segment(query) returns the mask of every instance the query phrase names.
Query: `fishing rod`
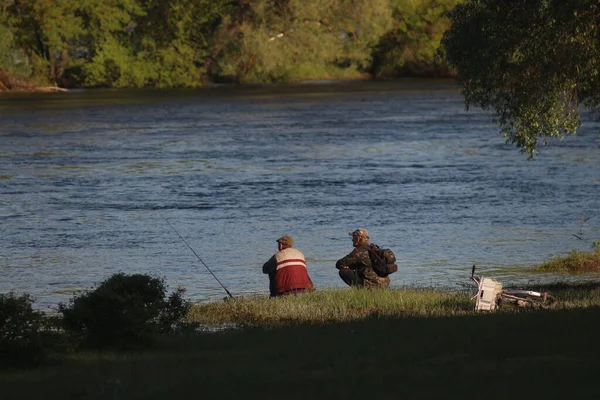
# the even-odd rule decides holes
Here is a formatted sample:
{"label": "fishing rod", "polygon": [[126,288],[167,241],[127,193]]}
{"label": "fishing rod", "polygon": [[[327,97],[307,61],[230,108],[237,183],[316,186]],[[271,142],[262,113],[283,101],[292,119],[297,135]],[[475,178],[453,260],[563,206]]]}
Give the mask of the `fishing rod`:
{"label": "fishing rod", "polygon": [[201,258],[200,258],[196,252],[181,235],[170,222],[168,219],[161,214],[162,218],[170,225],[173,230],[179,237],[187,246],[197,258],[205,267],[209,272],[221,286],[224,289],[231,299],[234,299],[233,295],[230,292],[221,282],[217,277]]}

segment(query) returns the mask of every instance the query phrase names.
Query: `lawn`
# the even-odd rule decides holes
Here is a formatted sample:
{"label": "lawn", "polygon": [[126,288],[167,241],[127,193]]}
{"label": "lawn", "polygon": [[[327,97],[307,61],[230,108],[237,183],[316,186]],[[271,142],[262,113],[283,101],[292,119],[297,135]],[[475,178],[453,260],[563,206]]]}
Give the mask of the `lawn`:
{"label": "lawn", "polygon": [[474,314],[469,294],[412,289],[381,291],[349,290],[328,290],[279,299],[249,298],[194,306],[189,319],[201,323],[202,328],[196,333],[164,338],[158,348],[136,353],[79,352],[60,359],[56,363],[32,369],[3,371],[0,375],[1,399],[124,399],[235,398],[378,398],[387,399],[472,398],[481,397],[497,399],[511,397],[596,399],[600,396],[600,346],[597,339],[600,323],[600,284],[561,285],[542,288],[551,291],[558,301],[549,309],[502,309],[494,313]]}

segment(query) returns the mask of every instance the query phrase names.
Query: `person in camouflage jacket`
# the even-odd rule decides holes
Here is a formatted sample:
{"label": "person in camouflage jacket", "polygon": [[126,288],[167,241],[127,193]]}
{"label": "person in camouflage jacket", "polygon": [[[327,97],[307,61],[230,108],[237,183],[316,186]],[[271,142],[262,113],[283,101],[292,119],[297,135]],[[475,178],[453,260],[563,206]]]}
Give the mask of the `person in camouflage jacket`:
{"label": "person in camouflage jacket", "polygon": [[361,228],[349,233],[352,238],[352,242],[354,249],[347,255],[336,262],[336,267],[339,271],[339,275],[344,282],[350,286],[376,287],[389,288],[390,281],[389,277],[380,277],[376,274],[371,265],[371,260],[369,256],[368,249],[370,245],[369,233],[366,229]]}

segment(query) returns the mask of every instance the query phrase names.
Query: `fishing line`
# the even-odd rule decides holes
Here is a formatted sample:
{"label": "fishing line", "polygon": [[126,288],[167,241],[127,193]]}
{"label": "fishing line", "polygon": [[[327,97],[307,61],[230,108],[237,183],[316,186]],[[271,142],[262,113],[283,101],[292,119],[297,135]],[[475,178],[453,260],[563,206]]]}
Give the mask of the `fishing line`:
{"label": "fishing line", "polygon": [[173,230],[179,237],[187,246],[197,258],[205,267],[209,272],[221,286],[224,289],[231,299],[234,299],[233,295],[230,292],[221,282],[217,277],[201,258],[200,258],[196,252],[181,235],[170,222],[168,219],[161,214],[161,217],[170,225]]}

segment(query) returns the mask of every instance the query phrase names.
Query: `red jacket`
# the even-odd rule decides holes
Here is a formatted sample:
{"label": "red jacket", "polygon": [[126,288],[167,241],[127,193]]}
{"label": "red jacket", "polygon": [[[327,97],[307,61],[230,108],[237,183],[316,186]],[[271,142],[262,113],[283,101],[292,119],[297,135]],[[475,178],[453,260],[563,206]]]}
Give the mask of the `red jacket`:
{"label": "red jacket", "polygon": [[276,253],[263,267],[263,273],[275,274],[271,287],[271,295],[282,294],[298,289],[304,289],[313,290],[314,286],[309,276],[304,255],[299,250],[292,248],[286,248]]}

